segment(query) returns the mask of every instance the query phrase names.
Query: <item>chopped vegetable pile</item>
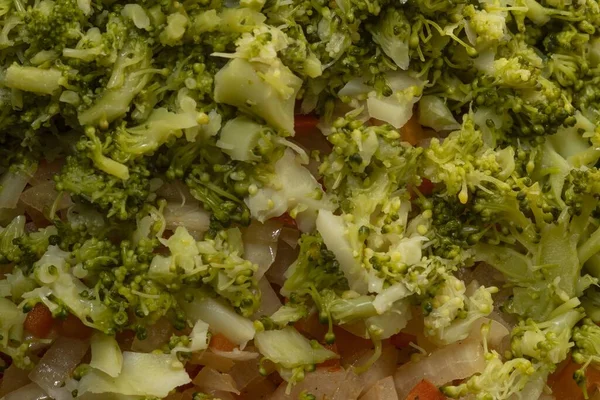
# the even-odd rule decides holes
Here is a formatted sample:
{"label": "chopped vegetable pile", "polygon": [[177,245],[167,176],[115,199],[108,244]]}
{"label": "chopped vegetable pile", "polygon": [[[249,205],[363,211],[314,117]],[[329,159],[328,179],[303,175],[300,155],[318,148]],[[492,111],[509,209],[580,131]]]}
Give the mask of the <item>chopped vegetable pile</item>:
{"label": "chopped vegetable pile", "polygon": [[579,400],[600,397],[600,34],[599,0],[158,0],[0,0],[0,400],[183,400],[238,399],[439,400],[447,398],[491,400]]}

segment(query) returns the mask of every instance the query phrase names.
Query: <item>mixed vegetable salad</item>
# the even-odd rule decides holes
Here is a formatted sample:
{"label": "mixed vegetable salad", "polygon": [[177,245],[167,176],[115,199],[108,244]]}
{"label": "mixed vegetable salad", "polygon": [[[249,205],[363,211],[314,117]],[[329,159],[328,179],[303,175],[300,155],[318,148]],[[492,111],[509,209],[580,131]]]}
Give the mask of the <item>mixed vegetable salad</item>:
{"label": "mixed vegetable salad", "polygon": [[512,399],[576,400],[600,397],[600,63],[600,2],[593,0],[177,0],[0,0],[0,400],[187,400],[232,399],[367,400]]}

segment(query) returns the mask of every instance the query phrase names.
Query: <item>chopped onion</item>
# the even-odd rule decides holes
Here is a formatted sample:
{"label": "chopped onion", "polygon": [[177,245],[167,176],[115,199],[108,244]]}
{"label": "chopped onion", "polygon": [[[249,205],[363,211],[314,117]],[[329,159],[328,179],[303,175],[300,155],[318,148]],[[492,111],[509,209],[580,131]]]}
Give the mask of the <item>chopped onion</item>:
{"label": "chopped onion", "polygon": [[89,348],[89,342],[75,339],[59,337],[44,355],[35,368],[30,372],[29,376],[30,380],[40,386],[45,392],[56,400],[72,400],[72,394],[62,386],[75,368],[79,364]]}
{"label": "chopped onion", "polygon": [[0,398],[7,394],[12,392],[30,383],[30,380],[28,376],[29,371],[24,370],[17,368],[13,363],[5,370],[2,379],[0,383]]}
{"label": "chopped onion", "polygon": [[186,228],[193,236],[198,237],[209,229],[210,221],[210,215],[202,207],[198,201],[189,201],[184,204],[173,202],[168,203],[164,210],[164,216],[166,224],[166,228],[170,230],[175,230],[177,227],[182,226]]}
{"label": "chopped onion", "polygon": [[[6,400],[49,400],[52,398],[35,383],[31,383],[21,388],[6,395],[3,399]],[[71,394],[68,395],[71,396]]]}
{"label": "chopped onion", "polygon": [[212,348],[211,351],[216,355],[228,359],[238,362],[242,362],[257,359],[260,354],[254,351],[248,351],[251,349],[243,350],[238,349],[240,348],[235,348],[231,351],[223,351]]}
{"label": "chopped onion", "polygon": [[197,387],[203,391],[213,391],[211,390],[228,392],[238,394],[240,393],[233,378],[228,374],[219,372],[209,367],[204,367],[193,380],[193,382]]}
{"label": "chopped onion", "polygon": [[267,280],[272,283],[282,287],[285,281],[285,273],[298,257],[298,248],[294,248],[282,241],[279,241],[277,252],[277,256],[273,264],[266,273]]}
{"label": "chopped onion", "polygon": [[34,186],[33,186],[22,193],[20,199],[23,204],[36,210],[45,215],[49,215],[48,212],[53,207],[55,212],[65,209],[73,205],[70,196],[66,193],[59,194],[55,188],[55,183],[52,181],[47,181]]}
{"label": "chopped onion", "polygon": [[199,365],[209,367],[221,372],[226,372],[232,369],[235,364],[234,360],[215,353],[210,349],[200,353],[193,353],[189,363]]}
{"label": "chopped onion", "polygon": [[394,385],[394,381],[393,377],[389,376],[376,382],[359,400],[397,400],[399,399]]}
{"label": "chopped onion", "polygon": [[293,386],[290,393],[286,395],[287,382],[282,383],[270,398],[270,400],[283,400],[296,399],[304,390],[310,393],[318,399],[343,400],[350,400],[357,399],[362,388],[359,380],[356,374],[349,370],[347,371],[342,368],[333,371],[326,367],[324,368],[318,368],[315,372],[306,373],[304,380]]}
{"label": "chopped onion", "polygon": [[191,194],[187,186],[183,182],[179,181],[174,181],[176,182],[166,183],[161,185],[156,191],[157,196],[164,199],[168,202],[180,203],[181,204],[186,204],[191,201],[195,201],[195,198]]}
{"label": "chopped onion", "polygon": [[29,181],[30,186],[36,186],[40,184],[45,183],[49,181],[53,181],[53,177],[59,173],[64,163],[64,159],[58,159],[51,162],[43,161],[39,164],[38,168],[33,175]]}
{"label": "chopped onion", "polygon": [[241,391],[240,399],[270,399],[271,394],[274,393],[277,388],[276,384],[266,377],[262,377],[254,381]]}
{"label": "chopped onion", "polygon": [[224,391],[213,390],[209,390],[206,394],[207,394],[213,397],[212,398],[220,400],[235,400],[238,398],[232,394],[232,393]]}
{"label": "chopped onion", "polygon": [[[362,390],[361,394],[363,394],[371,388],[374,384],[382,379],[393,375],[397,367],[398,355],[398,351],[395,347],[390,345],[383,348],[381,356],[363,373],[358,376],[358,378],[361,383]],[[356,367],[359,367],[366,364],[373,355],[373,349],[363,354],[357,361],[352,364]]]}
{"label": "chopped onion", "polygon": [[243,232],[244,250],[244,258],[259,266],[254,275],[259,280],[271,266],[276,258],[278,243],[278,239],[284,224],[275,220],[269,220],[262,223],[254,220],[249,227]]}
{"label": "chopped onion", "polygon": [[255,318],[259,318],[262,316],[270,316],[282,306],[282,304],[277,294],[267,279],[264,277],[259,281],[258,285],[261,292],[261,301],[260,306],[253,316]]}
{"label": "chopped onion", "polygon": [[258,359],[237,363],[229,372],[230,376],[232,377],[236,384],[236,386],[239,390],[243,390],[249,385],[253,382],[258,379],[263,378],[259,371],[260,366],[260,362]]}
{"label": "chopped onion", "polygon": [[144,340],[140,340],[136,337],[132,342],[131,351],[149,353],[167,343],[173,332],[172,326],[166,318],[161,318],[153,325],[147,327],[147,336]]}
{"label": "chopped onion", "polygon": [[236,386],[241,392],[248,386],[256,382],[265,378],[260,372],[260,367],[262,367],[267,375],[275,370],[275,365],[267,360],[262,362],[257,358],[253,358],[255,359],[239,362],[237,362],[233,368],[227,373],[233,378],[236,383]]}
{"label": "chopped onion", "polygon": [[0,178],[0,209],[4,208],[13,209],[17,207],[18,201],[29,180],[35,171],[36,166],[34,166],[26,171],[7,171]]}
{"label": "chopped onion", "polygon": [[394,379],[399,398],[403,399],[408,395],[410,391],[420,380],[425,379],[430,380],[435,386],[440,386],[456,379],[463,379],[471,376],[484,370],[486,364],[481,343],[476,340],[467,340],[447,346],[435,351],[430,355],[425,357],[418,361],[412,361],[399,367],[394,375]]}
{"label": "chopped onion", "polygon": [[282,241],[292,248],[292,249],[296,249],[297,247],[300,236],[300,232],[295,228],[284,226],[282,229],[280,236],[280,241]]}
{"label": "chopped onion", "polygon": [[[482,330],[481,329],[484,324],[490,324],[488,333],[486,338],[488,346],[493,349],[498,351],[503,344],[503,339],[507,337],[510,332],[508,328],[499,322],[495,320],[487,318],[482,318],[475,322],[472,327],[470,337],[477,338],[483,340]],[[499,353],[503,354],[503,350]]]}

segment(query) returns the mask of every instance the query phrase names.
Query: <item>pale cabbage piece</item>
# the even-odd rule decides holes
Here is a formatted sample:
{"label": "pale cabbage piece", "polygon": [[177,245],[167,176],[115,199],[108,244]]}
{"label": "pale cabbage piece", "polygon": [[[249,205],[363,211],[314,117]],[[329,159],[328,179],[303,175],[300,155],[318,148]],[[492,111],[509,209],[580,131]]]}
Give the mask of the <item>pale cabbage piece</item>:
{"label": "pale cabbage piece", "polygon": [[[294,108],[296,96],[302,84],[302,80],[294,75],[289,69],[283,65],[279,66],[275,71],[270,71],[271,67],[260,63],[252,63],[240,58],[235,58],[227,63],[215,76],[215,87],[214,96],[216,102],[232,105],[264,119],[270,125],[276,128],[292,134],[294,133]],[[290,89],[286,95],[284,89]]]}
{"label": "pale cabbage piece", "polygon": [[461,125],[457,121],[447,106],[442,98],[431,95],[423,96],[419,102],[419,122],[422,126],[426,126],[438,131],[451,131],[460,129]]}
{"label": "pale cabbage piece", "polygon": [[16,339],[20,341],[23,330],[23,325],[26,315],[11,301],[4,298],[0,298],[0,314],[3,318],[0,318],[0,347],[6,347],[10,339]]}
{"label": "pale cabbage piece", "polygon": [[191,381],[181,362],[171,355],[167,354],[153,354],[129,352],[123,352],[123,367],[121,373],[116,377],[112,377],[94,368],[82,378],[77,391],[81,394],[88,393],[115,393],[124,395],[166,397],[170,391]]}
{"label": "pale cabbage piece", "polygon": [[316,223],[317,230],[321,235],[325,244],[329,250],[333,252],[340,265],[341,270],[348,281],[350,289],[362,294],[366,294],[369,290],[369,276],[368,271],[363,268],[360,262],[354,255],[354,251],[347,237],[347,229],[343,217],[334,215],[331,211],[323,209],[319,211]]}
{"label": "pale cabbage piece", "polygon": [[98,332],[91,337],[91,350],[92,356],[90,364],[91,367],[105,373],[113,378],[118,376],[121,372],[123,365],[123,355],[115,338],[111,336]]}
{"label": "pale cabbage piece", "polygon": [[209,338],[208,333],[209,325],[201,320],[197,320],[193,328],[192,332],[188,335],[190,339],[190,342],[188,346],[179,346],[174,348],[171,352],[172,354],[176,354],[176,352],[194,352],[204,350],[208,348]]}
{"label": "pale cabbage piece", "polygon": [[304,167],[299,159],[291,149],[287,149],[284,154],[275,164],[275,177],[269,185],[258,189],[256,193],[245,198],[245,202],[254,218],[262,222],[281,215],[287,212],[296,216],[297,222],[301,231],[310,231],[314,229],[318,209],[334,211],[335,207],[328,195],[324,192],[321,186],[308,169]]}
{"label": "pale cabbage piece", "polygon": [[[369,77],[355,78],[351,80],[338,92],[338,96],[352,98],[351,105],[356,108],[366,107],[368,117],[389,123],[396,128],[402,127],[413,116],[413,105],[418,102],[421,96],[424,83],[418,79],[403,71],[398,71],[386,74],[386,80],[389,86],[392,90],[392,94],[388,96],[382,96],[378,95],[374,88],[365,84]],[[366,96],[366,100],[362,99]]]}
{"label": "pale cabbage piece", "polygon": [[256,334],[254,343],[260,352],[265,358],[286,369],[290,369],[308,365],[313,365],[321,363],[329,359],[339,358],[339,355],[319,345],[314,345],[305,337],[292,327],[287,327],[281,330],[272,330],[259,332]]}
{"label": "pale cabbage piece", "polygon": [[223,127],[220,133],[220,138],[216,144],[220,148],[234,160],[245,161],[259,161],[261,157],[253,153],[253,151],[261,137],[261,133],[266,129],[266,127],[244,116],[241,116],[228,121]]}

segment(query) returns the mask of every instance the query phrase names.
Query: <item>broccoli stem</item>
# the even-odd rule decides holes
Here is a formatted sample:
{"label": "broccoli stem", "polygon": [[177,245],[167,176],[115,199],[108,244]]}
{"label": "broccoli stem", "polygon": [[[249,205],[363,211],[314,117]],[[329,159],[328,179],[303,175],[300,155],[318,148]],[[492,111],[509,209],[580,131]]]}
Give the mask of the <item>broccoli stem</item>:
{"label": "broccoli stem", "polygon": [[598,228],[585,242],[582,246],[579,247],[578,252],[579,260],[581,264],[585,263],[600,252],[600,228]]}
{"label": "broccoli stem", "polygon": [[50,95],[58,91],[61,87],[62,71],[55,69],[45,69],[34,67],[24,67],[13,63],[7,70],[3,78],[2,83],[9,88],[42,94]]}

